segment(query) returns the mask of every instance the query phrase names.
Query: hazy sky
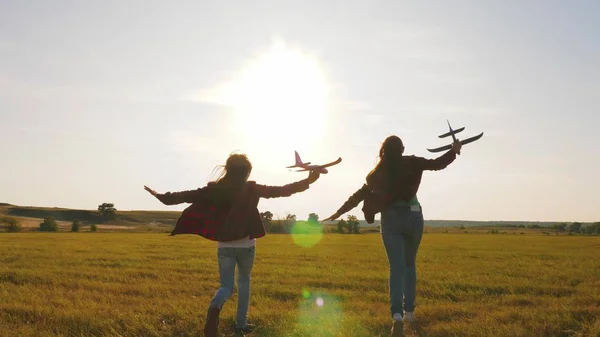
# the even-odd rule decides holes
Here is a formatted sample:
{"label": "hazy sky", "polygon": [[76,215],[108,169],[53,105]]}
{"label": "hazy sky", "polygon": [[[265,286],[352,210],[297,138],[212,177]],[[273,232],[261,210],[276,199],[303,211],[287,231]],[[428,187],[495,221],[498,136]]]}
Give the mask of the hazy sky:
{"label": "hazy sky", "polygon": [[[410,1],[17,1],[0,1],[0,189],[0,202],[26,205],[94,209],[102,202],[115,202],[117,209],[183,209],[185,205],[165,207],[143,190],[144,183],[161,192],[196,188],[206,184],[215,165],[222,164],[232,150],[247,152],[255,167],[251,177],[261,183],[277,185],[305,178],[307,174],[290,172],[284,167],[293,163],[294,149],[314,164],[344,158],[306,192],[287,198],[260,201],[259,208],[282,216],[289,211],[304,219],[312,211],[324,218],[334,212],[362,183],[375,162],[380,143],[389,135],[396,134],[404,140],[408,154],[434,158],[426,149],[447,144],[436,136],[446,131],[446,118],[456,127],[465,126],[463,138],[485,132],[483,139],[464,147],[462,155],[443,172],[426,172],[418,194],[426,219],[600,221],[600,134],[600,4],[598,0]],[[359,205],[351,214],[362,216]]]}

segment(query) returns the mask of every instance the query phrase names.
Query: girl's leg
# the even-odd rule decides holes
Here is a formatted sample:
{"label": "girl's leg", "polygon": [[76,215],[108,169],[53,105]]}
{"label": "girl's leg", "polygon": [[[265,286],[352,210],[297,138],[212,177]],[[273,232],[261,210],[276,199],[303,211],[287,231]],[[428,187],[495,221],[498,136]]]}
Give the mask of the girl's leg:
{"label": "girl's leg", "polygon": [[390,308],[392,316],[396,314],[402,315],[402,305],[404,294],[405,273],[406,268],[405,263],[405,257],[404,240],[401,234],[383,234],[382,236],[388,259],[390,271],[389,280],[389,289],[391,306]]}
{"label": "girl's leg", "polygon": [[389,282],[389,289],[391,306],[390,308],[392,317],[396,319],[399,317],[393,317],[400,315],[400,319],[403,314],[402,306],[404,294],[405,264],[406,260],[405,255],[404,238],[401,229],[401,218],[393,208],[382,213],[381,227],[382,237],[388,260],[390,269]]}
{"label": "girl's leg", "polygon": [[247,316],[249,304],[251,273],[255,256],[255,247],[249,248],[237,248],[238,279],[238,300],[237,307],[236,328],[244,328],[247,324]]}
{"label": "girl's leg", "polygon": [[220,312],[225,302],[232,294],[234,283],[234,275],[236,263],[234,252],[232,248],[218,248],[218,259],[220,279],[220,288],[219,288],[211,301],[206,320],[204,331],[205,337],[216,337],[218,330]]}
{"label": "girl's leg", "polygon": [[422,238],[424,223],[422,212],[411,212],[410,223],[411,221],[410,227],[406,230],[405,239],[405,253],[406,275],[404,293],[404,312],[413,312],[415,307],[416,289],[416,283],[417,279],[416,270],[416,258],[418,249]]}
{"label": "girl's leg", "polygon": [[216,307],[221,309],[226,301],[231,295],[233,291],[236,261],[235,254],[233,248],[218,248],[218,259],[220,279],[220,288],[218,289],[211,302],[210,307]]}

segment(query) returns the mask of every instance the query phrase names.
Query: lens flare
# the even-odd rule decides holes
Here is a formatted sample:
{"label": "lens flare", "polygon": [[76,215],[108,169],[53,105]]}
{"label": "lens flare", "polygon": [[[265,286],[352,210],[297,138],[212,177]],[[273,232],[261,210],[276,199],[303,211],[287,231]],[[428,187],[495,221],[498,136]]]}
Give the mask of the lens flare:
{"label": "lens flare", "polygon": [[343,319],[342,310],[338,300],[333,296],[326,293],[315,291],[312,292],[307,289],[302,289],[303,298],[300,302],[300,315],[297,324],[297,328],[303,335],[312,336],[336,336],[343,331],[342,323]]}
{"label": "lens flare", "polygon": [[292,227],[291,232],[294,243],[302,247],[309,248],[317,244],[321,240],[323,235],[322,231],[322,227],[319,223],[313,222],[304,222],[300,221],[295,223]]}

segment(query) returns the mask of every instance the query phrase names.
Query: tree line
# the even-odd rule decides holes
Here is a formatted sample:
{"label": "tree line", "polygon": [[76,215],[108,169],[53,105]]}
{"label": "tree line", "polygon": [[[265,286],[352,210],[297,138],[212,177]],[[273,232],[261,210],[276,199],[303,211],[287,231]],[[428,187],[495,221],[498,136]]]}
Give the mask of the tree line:
{"label": "tree line", "polygon": [[[22,225],[17,219],[5,216],[0,218],[0,229],[4,229],[5,232],[22,232]],[[99,205],[97,210],[103,222],[116,219],[116,209],[113,203],[103,203]],[[55,218],[51,216],[45,217],[39,225],[39,231],[46,232],[54,232],[58,231],[58,225]],[[78,219],[74,219],[69,230],[72,232],[79,232],[82,225]],[[90,224],[90,231],[95,232],[97,231],[97,224]]]}
{"label": "tree line", "polygon": [[[294,225],[297,221],[296,215],[288,213],[283,217],[275,219],[273,213],[269,211],[265,211],[260,213],[262,219],[266,229],[267,233],[290,233]],[[335,227],[329,232],[344,234],[360,234],[360,222],[355,215],[348,215],[346,220],[342,219],[338,221]],[[323,226],[319,222],[319,216],[315,213],[310,213],[308,217],[307,224],[315,226]]]}
{"label": "tree line", "polygon": [[579,234],[596,235],[600,234],[600,221],[592,224],[583,224],[579,222],[574,222],[572,223],[561,223],[552,225],[550,228],[558,232],[566,232],[570,234]]}

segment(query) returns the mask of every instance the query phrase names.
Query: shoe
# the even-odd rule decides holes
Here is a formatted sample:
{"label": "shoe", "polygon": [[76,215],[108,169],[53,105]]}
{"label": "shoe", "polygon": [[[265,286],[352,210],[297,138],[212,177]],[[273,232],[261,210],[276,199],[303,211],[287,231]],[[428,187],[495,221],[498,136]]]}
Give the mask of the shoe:
{"label": "shoe", "polygon": [[252,332],[256,327],[254,324],[248,323],[245,327],[241,328],[236,327],[235,330],[236,337],[237,336],[245,336],[245,334],[248,334]]}
{"label": "shoe", "polygon": [[404,337],[404,333],[403,331],[404,325],[402,320],[395,320],[393,326],[391,330],[391,337]]}
{"label": "shoe", "polygon": [[414,313],[415,312],[404,312],[404,319],[403,317],[404,322],[407,322],[412,323],[416,322],[416,317]]}
{"label": "shoe", "polygon": [[216,307],[211,307],[208,311],[205,325],[204,330],[205,337],[217,337],[218,327],[219,323],[219,319],[220,309]]}

